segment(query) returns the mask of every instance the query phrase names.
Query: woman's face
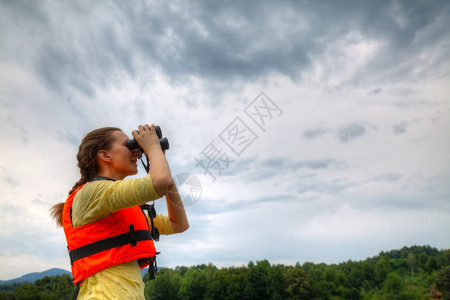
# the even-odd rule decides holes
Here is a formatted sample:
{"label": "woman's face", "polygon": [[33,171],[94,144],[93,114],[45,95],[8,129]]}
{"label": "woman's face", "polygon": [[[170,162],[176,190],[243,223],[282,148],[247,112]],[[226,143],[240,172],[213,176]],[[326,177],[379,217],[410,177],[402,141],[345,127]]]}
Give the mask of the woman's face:
{"label": "woman's face", "polygon": [[114,138],[111,149],[107,151],[111,159],[111,168],[114,173],[114,179],[123,179],[127,176],[136,174],[138,172],[137,163],[138,158],[140,154],[139,151],[130,151],[126,145],[126,142],[130,139],[127,135],[121,131],[114,131],[112,134]]}

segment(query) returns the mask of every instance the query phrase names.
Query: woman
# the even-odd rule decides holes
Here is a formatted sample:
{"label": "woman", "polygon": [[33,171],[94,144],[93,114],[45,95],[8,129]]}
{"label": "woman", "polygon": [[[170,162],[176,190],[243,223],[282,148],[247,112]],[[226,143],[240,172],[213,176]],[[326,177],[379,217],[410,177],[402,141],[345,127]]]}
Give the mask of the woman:
{"label": "woman", "polygon": [[[148,265],[152,268],[156,253],[151,237],[155,238],[153,225],[163,234],[179,233],[188,229],[189,225],[183,205],[171,175],[169,165],[161,148],[154,124],[139,127],[132,132],[133,138],[137,141],[148,157],[151,167],[146,177],[136,179],[122,180],[127,176],[137,174],[137,160],[140,155],[139,151],[130,151],[127,147],[128,136],[118,128],[108,127],[95,130],[86,135],[80,145],[77,157],[81,175],[80,179],[73,187],[66,202],[57,204],[50,210],[58,225],[64,228],[70,254],[74,281],[79,287],[78,299],[144,299],[144,285],[140,270]],[[146,218],[139,206],[162,197],[166,197],[168,216],[158,215],[154,218]]]}

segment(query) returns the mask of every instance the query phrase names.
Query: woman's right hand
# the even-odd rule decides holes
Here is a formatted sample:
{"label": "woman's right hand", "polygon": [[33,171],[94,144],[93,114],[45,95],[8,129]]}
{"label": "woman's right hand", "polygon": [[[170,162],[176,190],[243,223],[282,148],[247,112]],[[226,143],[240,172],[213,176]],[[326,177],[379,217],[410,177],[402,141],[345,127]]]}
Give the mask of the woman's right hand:
{"label": "woman's right hand", "polygon": [[156,133],[155,126],[153,123],[150,127],[147,123],[146,125],[140,125],[138,126],[138,130],[134,130],[132,133],[133,137],[138,143],[147,155],[148,155],[153,151],[157,150],[161,150],[159,139]]}
{"label": "woman's right hand", "polygon": [[167,194],[169,190],[174,184],[169,165],[160,145],[159,139],[156,132],[154,123],[150,126],[146,124],[145,126],[140,125],[137,130],[132,131],[133,138],[137,141],[148,157],[150,164],[149,174],[152,179],[152,182],[155,189],[160,196]]}

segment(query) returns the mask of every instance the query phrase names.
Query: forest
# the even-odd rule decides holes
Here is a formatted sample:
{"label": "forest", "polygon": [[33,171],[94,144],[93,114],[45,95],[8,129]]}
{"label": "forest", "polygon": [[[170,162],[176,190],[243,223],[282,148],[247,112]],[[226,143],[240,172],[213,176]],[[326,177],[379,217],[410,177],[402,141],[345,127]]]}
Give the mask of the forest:
{"label": "forest", "polygon": [[[388,300],[405,299],[450,299],[450,249],[441,250],[428,246],[412,246],[380,253],[376,256],[360,261],[348,261],[337,264],[328,264],[307,262],[293,266],[273,264],[266,260],[250,262],[246,266],[219,268],[210,263],[187,267],[163,268],[159,270],[155,280],[148,280],[148,273],[144,277],[146,299],[267,299],[384,299]],[[70,275],[59,275],[40,279],[35,282],[9,285],[0,285],[0,299],[72,299],[74,288]]]}

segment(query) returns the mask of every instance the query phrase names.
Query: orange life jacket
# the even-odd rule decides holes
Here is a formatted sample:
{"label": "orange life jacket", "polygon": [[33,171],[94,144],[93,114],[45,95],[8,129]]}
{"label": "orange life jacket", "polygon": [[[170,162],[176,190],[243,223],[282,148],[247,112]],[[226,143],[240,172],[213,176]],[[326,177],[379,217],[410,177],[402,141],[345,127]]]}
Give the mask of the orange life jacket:
{"label": "orange life jacket", "polygon": [[149,230],[149,226],[144,213],[139,206],[121,209],[112,213],[107,217],[88,224],[73,228],[71,217],[71,209],[75,194],[85,185],[82,185],[67,198],[63,212],[63,226],[68,246],[71,263],[72,272],[75,284],[96,273],[112,266],[135,260],[137,260],[141,268],[145,268],[155,258],[156,252],[154,244]]}

